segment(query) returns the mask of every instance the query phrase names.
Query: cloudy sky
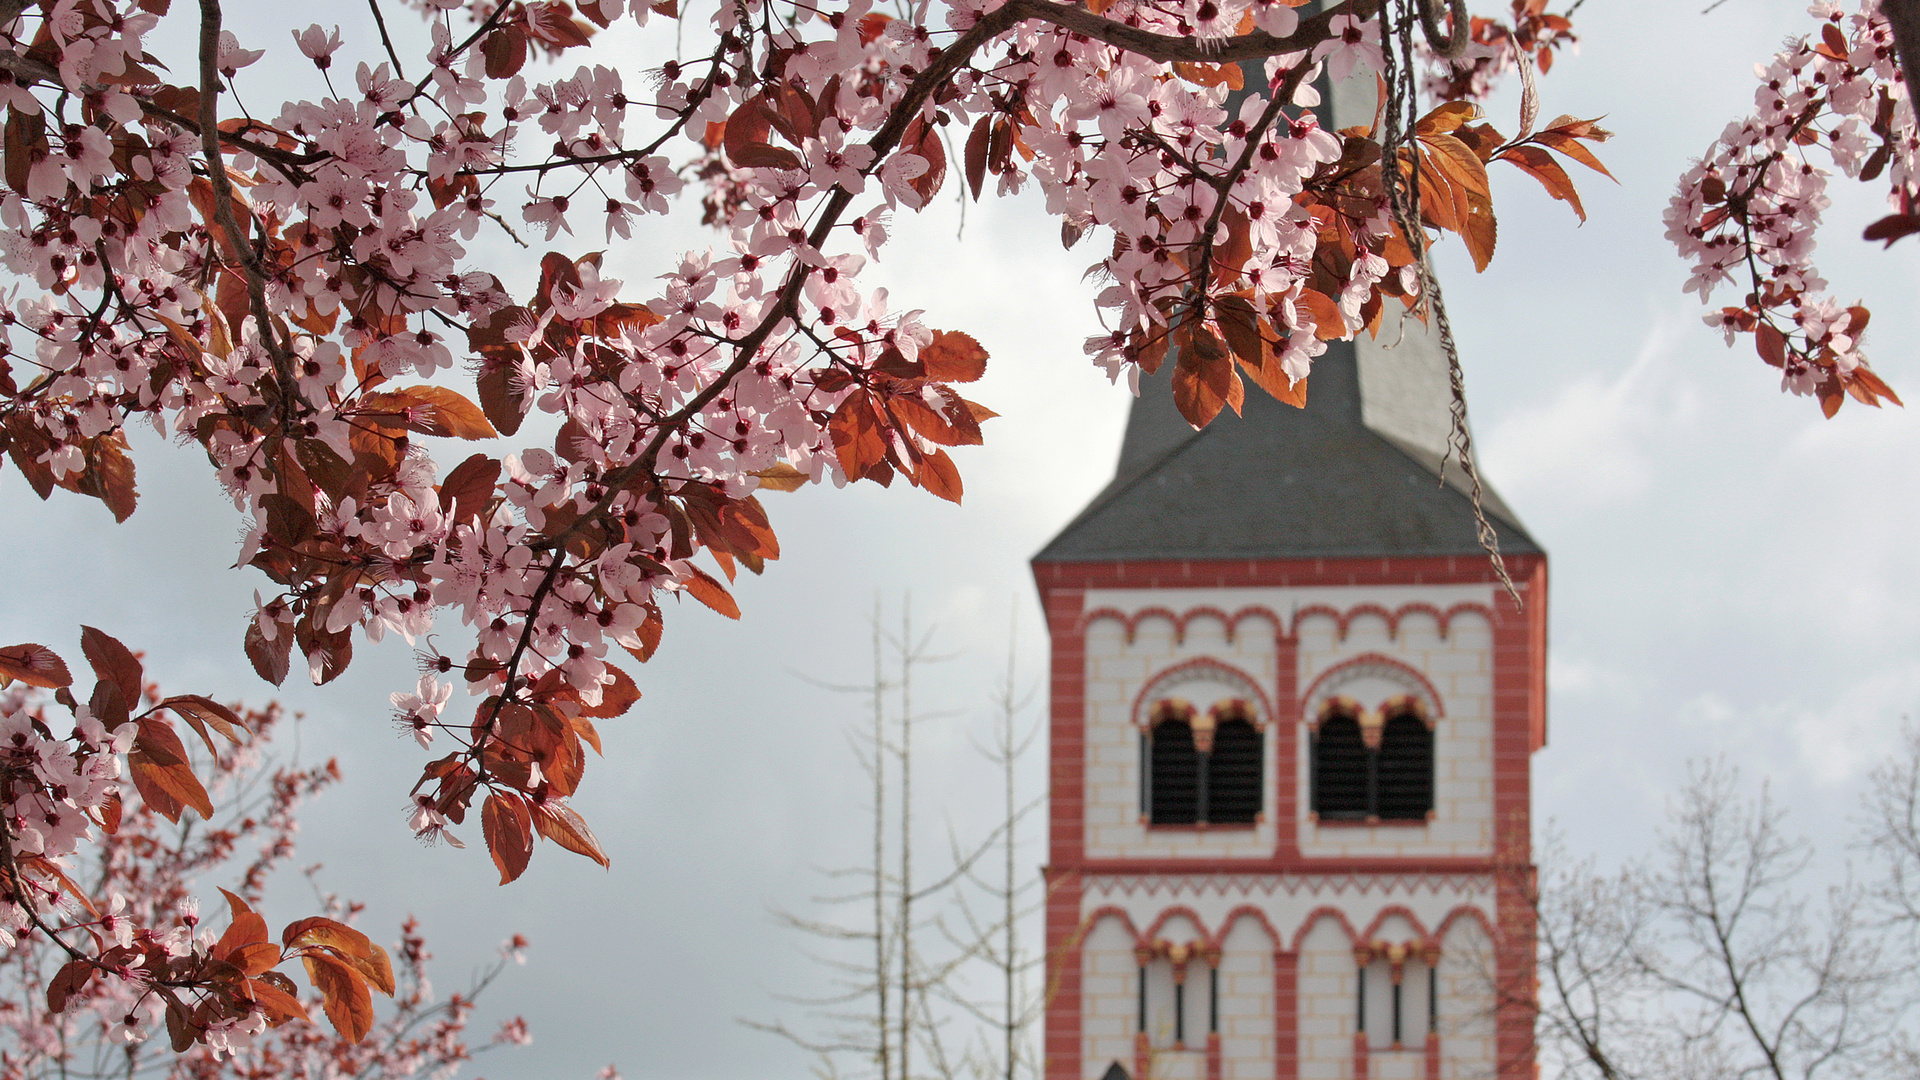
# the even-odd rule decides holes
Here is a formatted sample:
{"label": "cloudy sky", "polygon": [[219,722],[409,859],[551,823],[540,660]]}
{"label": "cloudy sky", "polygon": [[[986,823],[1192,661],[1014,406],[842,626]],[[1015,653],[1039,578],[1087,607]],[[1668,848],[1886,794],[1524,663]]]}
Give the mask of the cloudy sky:
{"label": "cloudy sky", "polygon": [[[866,677],[869,615],[880,602],[895,619],[904,595],[952,658],[929,675],[920,699],[945,712],[920,744],[928,861],[937,865],[946,829],[978,830],[998,796],[970,741],[984,730],[1013,627],[1028,684],[1044,674],[1038,616],[1026,560],[1110,475],[1128,399],[1081,360],[1080,340],[1096,328],[1082,272],[1091,249],[1064,252],[1032,199],[971,206],[964,226],[950,201],[901,229],[881,268],[899,307],[925,307],[930,325],[973,332],[994,356],[976,397],[1004,414],[964,459],[967,505],[957,509],[911,489],[863,488],[768,497],[785,557],[739,591],[745,616],[732,624],[694,606],[670,612],[667,644],[639,678],[646,697],[630,716],[606,726],[607,758],[592,762],[580,804],[615,859],[609,872],[544,846],[526,879],[502,889],[481,846],[422,849],[405,835],[405,795],[421,756],[388,725],[387,693],[412,681],[405,647],[364,650],[346,679],[322,691],[290,686],[280,697],[305,714],[296,746],[303,761],[337,757],[349,779],[306,815],[301,862],[322,861],[325,886],[368,901],[367,928],[381,935],[412,911],[435,944],[439,986],[449,991],[515,931],[532,939],[528,960],[489,992],[489,1013],[525,1013],[536,1043],[489,1057],[477,1071],[494,1079],[584,1077],[611,1060],[630,1078],[756,1077],[797,1074],[805,1057],[735,1020],[798,1018],[776,995],[822,988],[826,978],[770,911],[811,912],[822,869],[857,862],[864,842],[860,782],[843,735],[862,705],[814,684]],[[1920,428],[1912,411],[1848,408],[1828,422],[1809,401],[1783,396],[1750,350],[1730,351],[1704,326],[1658,220],[1675,177],[1751,99],[1751,66],[1809,20],[1790,0],[1729,0],[1709,14],[1671,0],[1592,0],[1578,13],[1583,44],[1544,80],[1545,114],[1601,115],[1618,136],[1600,151],[1620,183],[1581,174],[1587,225],[1515,172],[1495,175],[1501,244],[1491,269],[1477,277],[1454,251],[1444,266],[1486,472],[1552,555],[1551,745],[1535,761],[1538,817],[1558,821],[1574,851],[1620,860],[1647,849],[1689,760],[1722,753],[1793,809],[1796,826],[1842,848],[1862,777],[1891,750],[1920,693],[1920,591],[1912,539],[1920,533]],[[172,688],[265,699],[237,650],[257,575],[231,569],[238,526],[200,459],[148,439],[137,516],[116,528],[98,503],[61,494],[42,505],[14,472],[0,477],[1,638],[45,642],[78,660],[78,623],[92,622],[148,653],[148,673]],[[1851,238],[1883,211],[1870,192],[1841,189],[1822,253],[1838,294],[1876,309],[1868,350],[1886,380],[1920,404],[1919,244],[1884,252]],[[609,262],[638,287],[699,235],[660,224]],[[287,32],[258,7],[239,16],[244,40],[290,70],[302,69]],[[343,1],[315,15],[363,52],[372,35],[364,7]],[[504,243],[475,252],[489,267],[529,265]],[[275,900],[291,918],[311,899],[290,886]],[[1516,102],[1500,98],[1492,117],[1510,130]],[[661,33],[633,44],[657,56],[673,42]],[[1030,791],[1045,773],[1037,755],[1023,765]]]}

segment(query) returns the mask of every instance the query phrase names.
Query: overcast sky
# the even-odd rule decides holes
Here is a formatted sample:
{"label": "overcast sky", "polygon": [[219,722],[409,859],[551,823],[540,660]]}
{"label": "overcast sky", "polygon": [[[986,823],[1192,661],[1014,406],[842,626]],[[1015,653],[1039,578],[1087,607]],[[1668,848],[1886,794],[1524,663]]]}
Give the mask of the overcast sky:
{"label": "overcast sky", "polygon": [[[808,911],[820,868],[855,863],[865,842],[860,782],[842,734],[861,706],[805,680],[859,681],[868,669],[868,613],[905,595],[955,657],[924,688],[927,705],[954,710],[921,744],[930,863],[946,827],[979,829],[997,796],[968,739],[982,728],[1013,624],[1030,684],[1043,677],[1041,632],[1027,560],[1108,478],[1129,399],[1082,360],[1080,341],[1096,328],[1083,271],[1095,246],[1062,252],[1034,199],[971,206],[962,240],[952,202],[899,227],[880,272],[901,308],[925,307],[929,325],[974,333],[994,358],[974,396],[999,412],[984,447],[959,456],[968,489],[964,509],[899,486],[767,496],[785,557],[740,589],[741,622],[670,604],[667,643],[638,679],[646,697],[629,717],[606,724],[607,758],[591,762],[579,804],[614,857],[609,872],[543,844],[526,879],[502,889],[473,828],[467,851],[419,847],[405,833],[406,792],[423,757],[388,725],[387,694],[412,682],[406,648],[363,649],[347,678],[322,691],[290,686],[280,697],[308,715],[297,742],[304,761],[338,756],[348,780],[306,814],[300,862],[323,861],[325,886],[369,902],[364,925],[379,938],[416,912],[437,952],[437,985],[451,991],[512,932],[532,939],[528,962],[491,990],[487,1013],[526,1013],[536,1043],[490,1057],[474,1072],[498,1079],[584,1077],[611,1060],[631,1079],[796,1076],[806,1059],[735,1019],[797,1017],[774,997],[825,983],[769,909]],[[1501,242],[1491,269],[1476,277],[1455,249],[1443,265],[1486,473],[1551,554],[1550,746],[1535,759],[1536,817],[1558,821],[1575,851],[1618,860],[1646,849],[1690,758],[1723,753],[1794,810],[1794,824],[1841,851],[1858,789],[1920,697],[1920,629],[1913,538],[1920,533],[1920,427],[1912,410],[1848,408],[1828,422],[1808,400],[1786,397],[1747,347],[1730,352],[1703,323],[1658,220],[1676,176],[1751,99],[1751,66],[1810,20],[1788,0],[1729,0],[1709,15],[1671,0],[1592,0],[1578,13],[1583,44],[1543,81],[1544,114],[1600,115],[1619,136],[1599,151],[1621,183],[1580,171],[1587,225],[1513,170],[1495,173]],[[46,642],[78,661],[78,623],[92,622],[148,653],[148,673],[172,689],[265,699],[238,650],[258,574],[231,569],[239,526],[198,455],[148,441],[140,461],[141,509],[116,528],[100,504],[61,493],[42,505],[14,471],[0,477],[1,639]],[[1841,188],[1822,252],[1839,295],[1875,308],[1868,346],[1878,372],[1920,407],[1920,330],[1913,305],[1920,242],[1885,252],[1851,238],[1884,211],[1871,193]],[[705,241],[686,226],[655,224],[609,265],[641,290],[674,251]],[[287,33],[258,7],[238,14],[243,40],[294,72],[304,67]],[[362,52],[371,38],[364,5],[307,4]],[[274,901],[289,919],[311,901],[291,886]],[[1491,119],[1511,131],[1515,101],[1500,98]],[[531,264],[500,243],[475,258]],[[1038,755],[1024,764],[1030,791],[1045,773]],[[672,48],[658,33],[635,49]]]}

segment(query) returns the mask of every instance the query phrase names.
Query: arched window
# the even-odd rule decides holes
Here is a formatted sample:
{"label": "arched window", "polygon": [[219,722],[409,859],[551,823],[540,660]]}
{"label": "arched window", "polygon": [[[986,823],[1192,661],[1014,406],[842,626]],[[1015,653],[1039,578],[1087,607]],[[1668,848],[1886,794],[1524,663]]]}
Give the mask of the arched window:
{"label": "arched window", "polygon": [[1324,718],[1313,740],[1312,758],[1313,808],[1319,819],[1365,819],[1372,812],[1371,783],[1372,754],[1365,745],[1357,718],[1350,711],[1336,710]]}
{"label": "arched window", "polygon": [[1264,734],[1251,707],[1241,699],[1226,699],[1202,713],[1183,700],[1165,699],[1154,706],[1150,728],[1142,734],[1142,808],[1148,823],[1157,826],[1219,825],[1256,826],[1264,807]]}
{"label": "arched window", "polygon": [[1168,716],[1154,725],[1149,735],[1150,821],[1157,825],[1189,825],[1201,820],[1200,807],[1201,799],[1199,761],[1190,722],[1178,716]]}
{"label": "arched window", "polygon": [[1433,808],[1434,778],[1433,734],[1424,721],[1407,708],[1391,713],[1384,724],[1377,759],[1377,816],[1383,820],[1425,820]]}
{"label": "arched window", "polygon": [[1260,731],[1244,716],[1230,715],[1220,721],[1214,733],[1211,751],[1206,757],[1207,822],[1223,824],[1253,824],[1262,807],[1263,741]]}
{"label": "arched window", "polygon": [[1313,810],[1321,820],[1370,820],[1424,823],[1434,808],[1434,735],[1417,707],[1403,701],[1387,705],[1384,723],[1374,730],[1375,744],[1370,746],[1354,709],[1344,704],[1330,704],[1312,743]]}
{"label": "arched window", "polygon": [[1219,1031],[1218,968],[1205,957],[1192,956],[1177,964],[1163,953],[1138,968],[1138,1032],[1146,1035],[1150,1046],[1165,1049],[1199,1049],[1206,1045],[1208,1034]]}

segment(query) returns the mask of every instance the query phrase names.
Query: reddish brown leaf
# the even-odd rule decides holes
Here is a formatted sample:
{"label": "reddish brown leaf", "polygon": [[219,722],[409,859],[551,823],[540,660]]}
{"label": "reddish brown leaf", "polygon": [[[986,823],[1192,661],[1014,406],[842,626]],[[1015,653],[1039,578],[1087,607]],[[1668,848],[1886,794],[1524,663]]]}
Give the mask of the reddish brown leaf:
{"label": "reddish brown leaf", "polygon": [[532,829],[527,803],[518,797],[494,791],[486,797],[482,809],[483,833],[490,853],[501,874],[501,885],[509,883],[524,874],[530,858],[532,843]]}
{"label": "reddish brown leaf", "polygon": [[1766,363],[1777,368],[1784,368],[1788,351],[1786,337],[1770,323],[1762,322],[1755,327],[1756,348],[1759,355]]}
{"label": "reddish brown leaf", "polygon": [[311,1018],[297,997],[262,979],[252,978],[245,983],[245,995],[267,1013],[271,1023],[295,1019],[307,1020]]}
{"label": "reddish brown leaf", "polygon": [[1549,147],[1618,182],[1594,154],[1576,138],[1559,132],[1549,130],[1537,133],[1532,140]]}
{"label": "reddish brown leaf", "polygon": [[[598,706],[582,706],[581,715],[597,718],[612,718],[626,713],[642,696],[632,678],[623,669],[608,663],[604,668],[612,678],[612,683],[602,683],[602,700]],[[597,735],[592,740],[597,752],[599,748]]]}
{"label": "reddish brown leaf", "polygon": [[992,115],[983,115],[976,123],[969,134],[964,151],[964,164],[966,179],[975,202],[979,199],[986,174],[991,133]]}
{"label": "reddish brown leaf", "polygon": [[95,969],[88,959],[83,958],[70,961],[61,967],[49,983],[46,991],[49,1011],[55,1014],[62,1013],[73,995],[83,990],[95,973]]}
{"label": "reddish brown leaf", "polygon": [[955,464],[944,450],[936,448],[920,458],[915,471],[915,481],[930,493],[957,504],[961,504],[963,492],[962,479]]}
{"label": "reddish brown leaf", "polygon": [[969,334],[935,330],[932,343],[920,349],[919,360],[924,366],[927,378],[939,382],[971,382],[983,377],[989,355]]}
{"label": "reddish brown leaf", "polygon": [[135,511],[138,495],[135,484],[135,470],[123,432],[115,431],[104,434],[87,444],[84,456],[85,470],[81,482],[82,492],[98,498],[108,507],[117,522],[123,522]]}
{"label": "reddish brown leaf", "polygon": [[1476,266],[1476,272],[1484,272],[1493,256],[1497,240],[1497,223],[1493,214],[1490,196],[1477,192],[1465,192],[1466,209],[1460,220],[1461,229],[1460,233]]}
{"label": "reddish brown leaf", "polygon": [[338,1032],[351,1041],[359,1041],[371,1030],[374,1018],[371,996],[365,978],[352,967],[340,960],[322,953],[307,953],[302,958],[311,983],[322,995],[326,1015]]}
{"label": "reddish brown leaf", "polygon": [[182,695],[165,699],[156,707],[170,709],[179,715],[199,734],[211,753],[218,755],[218,749],[212,740],[209,728],[217,731],[231,743],[239,744],[244,726],[238,715],[228,708],[201,695]]}
{"label": "reddish brown leaf", "polygon": [[[151,732],[150,721],[141,721],[141,733],[128,755],[129,771],[136,788],[148,806],[172,822],[178,822],[184,809],[190,807],[199,812],[203,819],[211,819],[214,812],[207,792],[185,759],[184,747],[172,733],[170,725],[152,725],[164,731],[164,736]],[[160,758],[177,757],[175,761],[156,760],[156,753]]]}
{"label": "reddish brown leaf", "polygon": [[904,393],[891,397],[886,404],[898,424],[911,429],[929,441],[944,446],[981,445],[982,438],[978,425],[957,395],[944,388],[929,387],[923,392],[941,403],[939,410],[929,404],[920,393]]}
{"label": "reddish brown leaf", "polygon": [[280,947],[268,941],[255,941],[238,945],[225,957],[226,961],[247,976],[257,976],[273,969],[281,962],[282,955]]}
{"label": "reddish brown leaf", "polygon": [[1870,241],[1880,240],[1885,242],[1885,247],[1890,247],[1896,241],[1920,231],[1920,214],[1892,214],[1875,221],[1864,230],[1863,239]]}
{"label": "reddish brown leaf", "polygon": [[1484,195],[1491,191],[1484,164],[1469,145],[1451,134],[1422,135],[1419,141],[1432,152],[1424,156],[1452,185]]}
{"label": "reddish brown leaf", "polygon": [[1304,289],[1295,304],[1300,307],[1305,307],[1315,321],[1315,336],[1321,340],[1333,340],[1345,338],[1347,333],[1344,315],[1333,298],[1315,289]]}
{"label": "reddish brown leaf", "polygon": [[586,823],[571,807],[559,800],[550,799],[533,807],[533,822],[540,835],[564,848],[592,859],[604,867],[610,866],[610,860]]}
{"label": "reddish brown leaf", "polygon": [[1869,368],[1862,365],[1847,373],[1843,377],[1847,392],[1864,403],[1878,407],[1882,398],[1898,406],[1905,407],[1891,387]]}
{"label": "reddish brown leaf", "polygon": [[269,940],[266,925],[245,900],[229,890],[221,887],[220,891],[228,903],[231,921],[228,929],[214,946],[214,956],[220,957],[233,948],[249,942]]}
{"label": "reddish brown leaf", "polygon": [[509,25],[493,31],[482,41],[481,48],[485,63],[485,74],[492,79],[507,79],[519,72],[526,62],[528,54],[528,41],[525,32],[518,27]]}
{"label": "reddish brown leaf", "polygon": [[860,18],[857,24],[857,31],[862,45],[869,45],[884,31],[886,26],[893,21],[893,17],[882,12],[870,12]]}
{"label": "reddish brown leaf", "polygon": [[362,957],[350,957],[349,961],[366,979],[371,987],[390,997],[394,995],[397,986],[390,957],[384,948],[376,944],[371,944],[369,955]]}
{"label": "reddish brown leaf", "polygon": [[901,152],[916,154],[927,162],[927,170],[908,182],[919,197],[923,206],[929,203],[943,185],[947,167],[947,159],[943,142],[937,128],[927,123],[924,117],[916,117],[907,128],[901,143]]}
{"label": "reddish brown leaf", "polygon": [[728,157],[736,166],[749,168],[760,167],[796,169],[801,165],[800,158],[790,150],[770,145],[767,140],[772,124],[773,111],[763,95],[756,95],[741,104],[725,122],[722,144]]}
{"label": "reddish brown leaf", "polygon": [[63,660],[49,648],[35,644],[21,644],[0,649],[0,680],[16,679],[31,686],[53,689],[72,685],[72,677]]}
{"label": "reddish brown leaf", "polygon": [[884,465],[888,449],[888,441],[882,419],[876,409],[872,393],[862,390],[845,398],[829,421],[828,428],[839,463],[849,478],[860,479],[874,475],[877,466]]}
{"label": "reddish brown leaf", "polygon": [[1451,133],[1468,122],[1478,118],[1480,110],[1478,106],[1470,102],[1456,100],[1443,103],[1417,121],[1416,134],[1422,137]]}
{"label": "reddish brown leaf", "polygon": [[1215,319],[1231,352],[1246,364],[1260,366],[1271,348],[1261,332],[1260,319],[1252,304],[1244,295],[1228,295],[1217,298],[1214,305]]}
{"label": "reddish brown leaf", "polygon": [[248,624],[244,640],[244,650],[256,673],[264,680],[278,687],[283,683],[290,669],[290,655],[294,637],[289,628],[283,627],[278,638],[269,643],[255,620]]}
{"label": "reddish brown leaf", "polygon": [[1515,165],[1539,181],[1551,197],[1568,202],[1582,221],[1587,219],[1576,189],[1568,176],[1546,151],[1534,146],[1524,145],[1511,148],[1497,158]]}
{"label": "reddish brown leaf", "polygon": [[760,489],[787,492],[798,490],[808,482],[809,475],[802,472],[783,462],[751,473],[760,480]]}
{"label": "reddish brown leaf", "polygon": [[1242,210],[1230,204],[1223,214],[1214,238],[1214,245],[1211,251],[1211,276],[1215,285],[1224,286],[1240,278],[1253,254],[1250,220]]}
{"label": "reddish brown leaf", "polygon": [[735,600],[719,582],[698,568],[689,566],[690,577],[683,583],[686,591],[706,606],[728,618],[737,620],[740,616],[740,610]]}
{"label": "reddish brown leaf", "polygon": [[1836,415],[1843,404],[1847,396],[1838,379],[1830,376],[1822,379],[1816,384],[1815,393],[1819,400],[1824,416],[1829,419]]}
{"label": "reddish brown leaf", "polygon": [[584,716],[574,716],[569,718],[569,724],[577,736],[585,743],[592,746],[597,754],[603,754],[602,744],[596,728],[590,719]]}
{"label": "reddish brown leaf", "polygon": [[685,509],[698,531],[702,542],[733,557],[778,559],[779,545],[762,506],[754,496],[737,499],[727,498],[717,487],[690,484],[681,488],[681,494],[686,497]]}
{"label": "reddish brown leaf", "polygon": [[1135,329],[1129,333],[1125,350],[1126,356],[1137,364],[1143,372],[1150,375],[1156,373],[1164,361],[1170,345],[1170,332],[1158,326],[1148,329]]}
{"label": "reddish brown leaf", "polygon": [[359,414],[376,418],[391,418],[409,431],[432,436],[451,436],[469,440],[492,438],[498,435],[480,408],[456,391],[444,387],[421,385],[396,390],[371,393],[363,397]]}
{"label": "reddish brown leaf", "polygon": [[118,693],[123,704],[130,710],[138,705],[142,697],[143,673],[140,662],[126,646],[111,636],[95,628],[83,626],[81,640],[83,652],[99,680],[111,684]]}
{"label": "reddish brown leaf", "polygon": [[483,454],[474,454],[447,474],[439,487],[439,503],[454,523],[465,523],[482,512],[492,497],[501,471],[501,463]]}
{"label": "reddish brown leaf", "polygon": [[8,187],[23,195],[27,194],[29,174],[33,165],[48,156],[50,145],[46,136],[44,119],[37,110],[30,112],[15,108],[10,110],[4,129],[5,176]]}
{"label": "reddish brown leaf", "polygon": [[638,647],[622,646],[641,663],[647,663],[659,646],[663,630],[663,619],[657,608],[650,601],[647,605],[647,616],[636,632],[639,642]]}
{"label": "reddish brown leaf", "polygon": [[549,45],[561,49],[590,44],[591,28],[573,19],[571,6],[562,0],[544,0],[527,5],[528,26],[531,32]]}
{"label": "reddish brown leaf", "polygon": [[1171,380],[1176,405],[1184,418],[1197,429],[1206,426],[1227,404],[1233,404],[1237,413],[1244,391],[1226,347],[1212,332],[1189,321],[1174,331],[1178,360]]}
{"label": "reddish brown leaf", "polygon": [[1822,25],[1821,44],[1815,46],[1815,50],[1830,59],[1838,61],[1846,61],[1849,51],[1846,35],[1837,26],[1829,22]]}
{"label": "reddish brown leaf", "polygon": [[323,946],[334,949],[347,957],[371,957],[376,947],[366,935],[351,927],[330,918],[315,916],[299,920],[283,928],[281,941],[287,948],[299,948],[309,946]]}
{"label": "reddish brown leaf", "polygon": [[1233,92],[1244,88],[1244,76],[1239,63],[1176,62],[1173,66],[1177,74],[1191,82],[1204,86],[1225,86]]}
{"label": "reddish brown leaf", "polygon": [[1493,152],[1507,140],[1488,123],[1465,125],[1455,130],[1452,134],[1466,144],[1483,163],[1491,159]]}

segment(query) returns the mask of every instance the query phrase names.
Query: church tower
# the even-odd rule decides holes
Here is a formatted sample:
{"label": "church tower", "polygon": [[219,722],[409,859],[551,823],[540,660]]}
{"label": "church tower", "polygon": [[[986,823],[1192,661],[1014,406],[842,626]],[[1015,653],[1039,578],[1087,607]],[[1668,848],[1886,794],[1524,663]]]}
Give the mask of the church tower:
{"label": "church tower", "polygon": [[1373,340],[1334,344],[1313,364],[1307,408],[1298,411],[1247,385],[1245,409],[1195,433],[1175,410],[1165,368],[1134,401],[1114,479],[1032,562],[1051,636],[1051,792],[1046,914],[1048,971],[1044,1050],[1046,1080],[1532,1079],[1533,923],[1525,892],[1530,873],[1530,755],[1545,743],[1546,556],[1492,491],[1483,497],[1522,603],[1506,595],[1477,541],[1470,502],[1453,469],[1441,477],[1449,401],[1444,361],[1434,340],[1412,321]]}

